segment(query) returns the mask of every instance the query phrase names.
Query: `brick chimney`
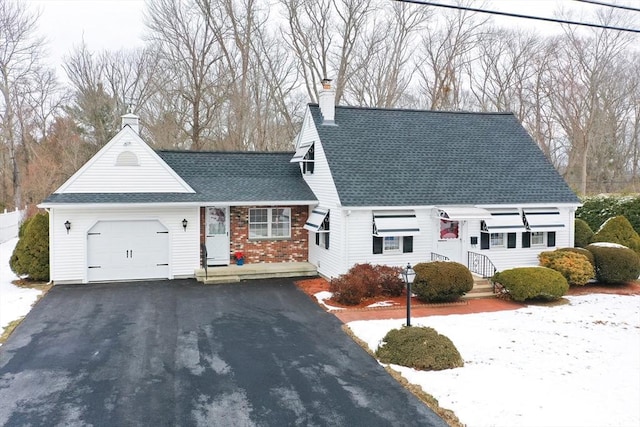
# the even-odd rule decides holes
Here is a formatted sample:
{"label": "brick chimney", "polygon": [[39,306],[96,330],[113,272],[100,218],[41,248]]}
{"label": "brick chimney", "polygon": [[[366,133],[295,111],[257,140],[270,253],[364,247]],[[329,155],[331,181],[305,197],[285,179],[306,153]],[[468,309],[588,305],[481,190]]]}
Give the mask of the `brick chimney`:
{"label": "brick chimney", "polygon": [[318,94],[319,98],[319,105],[323,118],[323,125],[333,125],[335,116],[335,90],[331,85],[332,80],[326,78],[321,81],[322,86]]}
{"label": "brick chimney", "polygon": [[126,114],[121,116],[122,122],[122,129],[126,126],[130,126],[138,135],[139,133],[139,117],[132,113],[130,112]]}

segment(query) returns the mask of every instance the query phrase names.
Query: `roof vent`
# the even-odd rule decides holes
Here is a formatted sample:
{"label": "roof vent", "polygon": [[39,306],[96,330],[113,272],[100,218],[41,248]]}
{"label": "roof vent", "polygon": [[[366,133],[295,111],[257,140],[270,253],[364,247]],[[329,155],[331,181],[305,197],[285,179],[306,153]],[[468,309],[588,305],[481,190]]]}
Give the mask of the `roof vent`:
{"label": "roof vent", "polygon": [[323,124],[334,124],[335,112],[335,90],[332,86],[332,80],[326,78],[321,81],[322,86],[319,92],[319,105],[321,113],[323,117]]}

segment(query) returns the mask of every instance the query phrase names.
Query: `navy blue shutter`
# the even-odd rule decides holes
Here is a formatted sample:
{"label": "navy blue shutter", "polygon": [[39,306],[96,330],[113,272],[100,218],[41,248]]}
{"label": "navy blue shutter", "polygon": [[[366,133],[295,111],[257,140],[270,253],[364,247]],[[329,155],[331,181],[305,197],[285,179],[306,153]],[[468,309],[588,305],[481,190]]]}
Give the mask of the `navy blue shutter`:
{"label": "navy blue shutter", "polygon": [[481,249],[489,249],[489,233],[482,232],[481,235]]}
{"label": "navy blue shutter", "polygon": [[412,253],[413,251],[413,236],[404,236],[403,239],[403,253]]}
{"label": "navy blue shutter", "polygon": [[530,248],[531,246],[531,233],[529,232],[526,232],[522,233],[522,247],[525,248]]}
{"label": "navy blue shutter", "polygon": [[507,236],[507,248],[515,248],[516,246],[516,238],[517,234],[515,233],[508,233]]}
{"label": "navy blue shutter", "polygon": [[548,232],[547,235],[547,246],[550,247],[554,247],[556,244],[556,232]]}
{"label": "navy blue shutter", "polygon": [[383,238],[374,236],[373,239],[373,254],[382,254],[383,252]]}
{"label": "navy blue shutter", "polygon": [[318,247],[320,244],[320,233],[315,233],[315,242]]}
{"label": "navy blue shutter", "polygon": [[326,233],[324,239],[325,237],[325,249],[329,249],[330,243],[329,245],[330,238],[330,234],[328,233]]}

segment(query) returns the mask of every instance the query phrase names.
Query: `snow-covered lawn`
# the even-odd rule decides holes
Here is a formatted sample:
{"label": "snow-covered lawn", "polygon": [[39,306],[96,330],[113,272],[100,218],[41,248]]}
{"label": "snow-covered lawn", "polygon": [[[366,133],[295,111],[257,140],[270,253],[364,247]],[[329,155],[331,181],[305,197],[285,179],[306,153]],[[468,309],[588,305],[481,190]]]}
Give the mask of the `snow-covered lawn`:
{"label": "snow-covered lawn", "polygon": [[26,315],[37,298],[42,292],[34,289],[21,288],[14,285],[11,282],[17,279],[9,267],[9,260],[18,239],[14,238],[4,243],[0,244],[0,336],[10,322]]}
{"label": "snow-covered lawn", "polygon": [[[534,306],[512,311],[460,315],[436,316],[412,319],[413,326],[428,326],[449,337],[459,350],[465,362],[462,368],[436,372],[424,372],[391,365],[411,382],[419,385],[438,400],[442,407],[453,410],[462,422],[469,426],[581,426],[640,426],[640,296],[628,296],[593,294],[584,296],[567,297],[569,304],[550,307]],[[347,326],[374,351],[388,330],[403,326],[404,320],[351,321]]]}

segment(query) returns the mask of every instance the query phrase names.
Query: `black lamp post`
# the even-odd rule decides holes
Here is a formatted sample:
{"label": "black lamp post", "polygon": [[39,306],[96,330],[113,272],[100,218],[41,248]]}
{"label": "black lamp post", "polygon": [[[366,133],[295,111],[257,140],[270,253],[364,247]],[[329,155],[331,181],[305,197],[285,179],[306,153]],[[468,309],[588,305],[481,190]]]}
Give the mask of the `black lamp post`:
{"label": "black lamp post", "polygon": [[406,314],[406,326],[409,327],[412,325],[410,320],[411,316],[411,286],[415,278],[416,273],[409,262],[406,267],[402,271],[402,278],[404,279],[406,286],[407,297],[406,306],[407,313]]}

